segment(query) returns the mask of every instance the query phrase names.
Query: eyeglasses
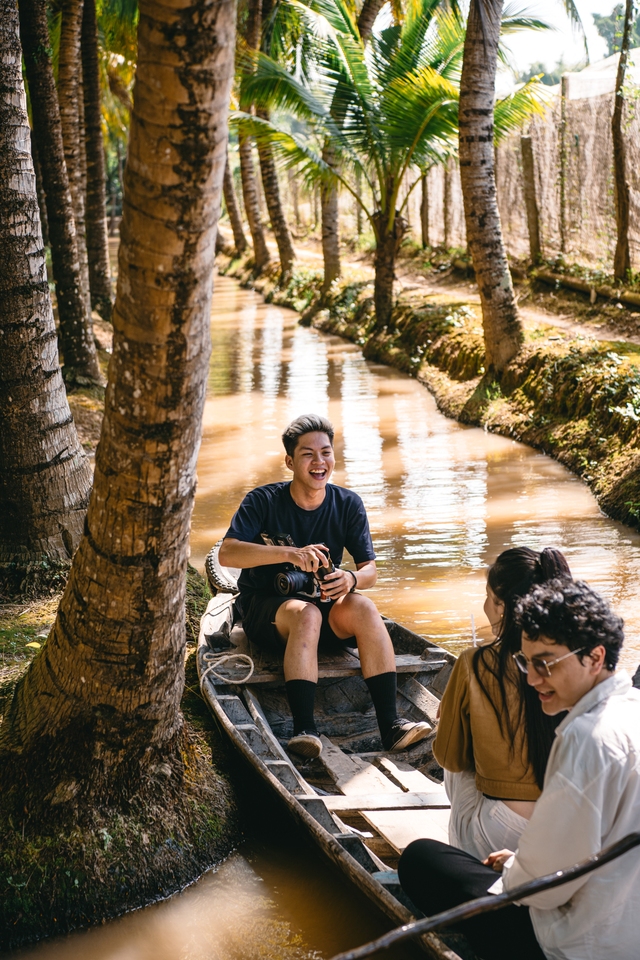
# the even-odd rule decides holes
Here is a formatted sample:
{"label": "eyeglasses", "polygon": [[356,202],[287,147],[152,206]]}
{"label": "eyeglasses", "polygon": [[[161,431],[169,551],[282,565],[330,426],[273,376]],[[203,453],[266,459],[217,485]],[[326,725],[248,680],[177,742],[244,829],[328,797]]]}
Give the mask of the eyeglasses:
{"label": "eyeglasses", "polygon": [[520,671],[524,674],[528,674],[529,664],[540,677],[551,677],[551,667],[574,655],[583,652],[585,648],[580,648],[572,651],[552,661],[547,661],[537,657],[528,660],[522,652],[512,653],[512,657]]}

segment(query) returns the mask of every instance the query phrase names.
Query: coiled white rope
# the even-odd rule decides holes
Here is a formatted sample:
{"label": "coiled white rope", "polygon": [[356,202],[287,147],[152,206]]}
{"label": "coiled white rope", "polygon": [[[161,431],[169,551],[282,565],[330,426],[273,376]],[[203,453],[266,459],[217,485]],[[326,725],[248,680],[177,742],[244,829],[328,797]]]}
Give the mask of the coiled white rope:
{"label": "coiled white rope", "polygon": [[[200,680],[200,688],[202,691],[205,678],[210,674],[217,679],[226,683],[242,684],[247,683],[253,674],[254,670],[254,663],[252,659],[249,655],[240,653],[221,653],[217,654],[210,651],[206,651],[202,655],[203,662],[208,665],[201,675]],[[222,665],[229,661],[236,661],[238,668],[244,665],[248,670],[247,675],[238,679],[223,675],[218,670]]]}

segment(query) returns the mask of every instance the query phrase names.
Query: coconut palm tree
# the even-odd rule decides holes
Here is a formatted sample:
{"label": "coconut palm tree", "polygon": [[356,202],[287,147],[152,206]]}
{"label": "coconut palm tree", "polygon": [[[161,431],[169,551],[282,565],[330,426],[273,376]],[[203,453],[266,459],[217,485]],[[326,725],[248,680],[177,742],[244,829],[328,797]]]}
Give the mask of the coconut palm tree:
{"label": "coconut palm tree", "polygon": [[[523,331],[519,317],[504,245],[497,202],[494,155],[494,120],[495,82],[504,0],[470,0],[460,86],[459,127],[459,151],[461,182],[464,204],[467,239],[478,283],[482,306],[487,372],[499,375],[518,352],[523,339]],[[574,23],[581,24],[573,0],[563,0],[564,8]]]}
{"label": "coconut palm tree", "polygon": [[[401,22],[372,37],[366,51],[354,17],[345,0],[316,0],[312,7],[302,8],[315,37],[314,70],[299,78],[266,56],[257,56],[255,72],[246,78],[244,90],[258,106],[274,106],[307,122],[308,136],[304,139],[248,114],[234,114],[234,121],[240,129],[273,143],[286,164],[298,165],[309,180],[320,180],[325,184],[338,182],[353,195],[371,224],[376,240],[374,298],[377,329],[388,326],[391,319],[395,259],[407,225],[404,215],[410,194],[428,166],[454,153],[457,135],[458,87],[465,31],[458,15],[435,0],[413,0]],[[538,81],[532,81],[501,104],[496,127],[500,134],[512,129],[538,108]],[[368,185],[373,202],[370,206],[352,185],[356,172]],[[329,141],[337,164],[327,162],[319,153]],[[399,193],[408,180],[410,188],[401,201]]]}
{"label": "coconut palm tree", "polygon": [[240,256],[246,251],[248,244],[243,230],[242,221],[233,183],[233,178],[230,165],[228,148],[227,151],[223,183],[223,190],[226,209],[228,214],[233,234],[236,254]]}
{"label": "coconut palm tree", "polygon": [[0,594],[46,586],[48,575],[68,566],[81,537],[92,478],[90,464],[81,447],[68,404],[59,364],[54,320],[47,278],[34,171],[30,149],[30,133],[25,104],[17,9],[14,3],[3,0],[0,10],[0,206],[0,247],[3,252],[3,268],[0,272],[0,332],[3,352],[0,370]]}
{"label": "coconut palm tree", "polygon": [[[255,272],[259,274],[270,262],[270,254],[265,238],[260,209],[258,187],[253,159],[252,142],[249,135],[242,131],[239,135],[239,154],[243,200],[254,251]],[[249,51],[258,51],[261,43],[262,25],[262,0],[248,0],[248,6],[246,22],[243,26],[243,41]],[[241,108],[246,111],[251,111],[251,98],[241,97]]]}
{"label": "coconut palm tree", "polygon": [[80,113],[83,102],[83,87],[81,49],[81,35],[83,15],[83,0],[61,0],[61,15],[57,82],[64,151],[73,206],[82,289],[89,316],[91,312],[91,304],[88,257],[87,250],[84,151],[83,131],[84,121]]}
{"label": "coconut palm tree", "polygon": [[20,33],[32,108],[34,138],[37,144],[47,209],[47,215],[60,324],[59,337],[64,363],[63,375],[67,383],[102,383],[92,329],[90,314],[87,309],[81,279],[74,214],[64,153],[60,113],[51,60],[51,49],[45,0],[19,0]]}
{"label": "coconut palm tree", "polygon": [[616,81],[614,107],[612,119],[612,134],[614,165],[617,239],[614,258],[614,276],[620,280],[628,279],[631,268],[629,236],[631,198],[628,177],[625,141],[623,130],[623,118],[625,102],[624,86],[635,11],[635,0],[626,0],[623,28]]}
{"label": "coconut palm tree", "polygon": [[[281,198],[274,155],[270,145],[263,140],[257,143],[261,172],[261,176],[269,217],[277,245],[281,268],[281,283],[286,282],[290,276],[295,258],[295,253]],[[263,108],[257,111],[258,116],[265,120],[269,119],[268,111]]]}
{"label": "coconut palm tree", "polygon": [[81,39],[87,179],[86,190],[86,234],[91,304],[105,320],[111,320],[112,304],[111,274],[109,257],[106,200],[106,178],[101,109],[102,95],[100,76],[100,65],[95,0],[84,0]]}
{"label": "coconut palm tree", "polygon": [[[338,185],[334,180],[323,184],[321,208],[322,243],[324,266],[323,294],[327,292],[334,280],[338,279],[341,274],[339,221],[338,209]],[[357,21],[358,32],[365,45],[371,36],[374,24],[378,14],[384,5],[384,0],[364,0]],[[331,166],[335,166],[335,160],[331,147],[331,142],[326,142],[323,151],[323,160]]]}
{"label": "coconut palm tree", "polygon": [[[114,321],[115,336],[94,480],[85,529],[50,638],[18,686],[0,731],[0,787],[5,800],[30,813],[26,831],[36,832],[51,815],[77,822],[77,807],[126,810],[132,798],[146,796],[165,809],[180,801],[186,789],[180,704],[184,680],[184,608],[189,529],[210,349],[209,329],[215,242],[227,141],[227,114],[235,50],[235,2],[203,0],[186,9],[179,0],[140,3],[138,68],[125,180],[125,198]],[[193,860],[185,861],[190,841],[166,851],[175,865],[176,885],[193,875]]]}

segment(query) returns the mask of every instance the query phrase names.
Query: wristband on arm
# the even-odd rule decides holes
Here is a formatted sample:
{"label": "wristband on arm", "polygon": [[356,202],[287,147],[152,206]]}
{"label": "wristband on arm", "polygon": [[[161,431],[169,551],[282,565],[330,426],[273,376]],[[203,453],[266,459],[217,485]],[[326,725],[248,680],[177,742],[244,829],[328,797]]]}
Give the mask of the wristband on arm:
{"label": "wristband on arm", "polygon": [[355,573],[351,570],[347,570],[348,574],[349,572],[353,578],[353,584],[349,591],[349,593],[353,593],[356,589],[357,585],[357,578]]}

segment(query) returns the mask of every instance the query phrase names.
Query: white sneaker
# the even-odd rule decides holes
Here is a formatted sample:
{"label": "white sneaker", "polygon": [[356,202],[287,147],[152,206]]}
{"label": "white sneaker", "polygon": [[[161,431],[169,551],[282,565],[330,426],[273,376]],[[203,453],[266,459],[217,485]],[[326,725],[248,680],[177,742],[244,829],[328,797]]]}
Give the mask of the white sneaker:
{"label": "white sneaker", "polygon": [[386,735],[383,740],[383,746],[386,751],[394,752],[402,750],[426,738],[433,729],[427,722],[415,722],[404,719],[398,719],[394,723]]}
{"label": "white sneaker", "polygon": [[289,751],[307,759],[312,759],[316,758],[321,754],[322,748],[322,743],[319,737],[313,733],[302,731],[291,738],[287,745]]}

